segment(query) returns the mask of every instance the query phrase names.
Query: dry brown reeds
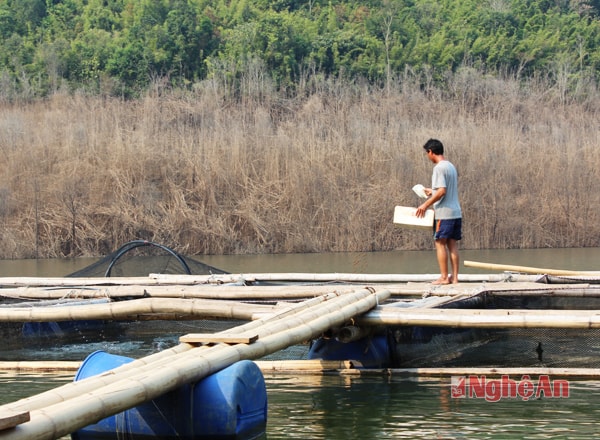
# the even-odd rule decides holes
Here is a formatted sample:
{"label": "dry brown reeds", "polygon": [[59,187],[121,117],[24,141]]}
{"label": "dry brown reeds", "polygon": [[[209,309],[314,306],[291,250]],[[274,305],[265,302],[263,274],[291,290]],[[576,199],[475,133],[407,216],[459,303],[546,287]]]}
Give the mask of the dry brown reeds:
{"label": "dry brown reeds", "polygon": [[0,258],[95,256],[109,252],[130,239],[147,239],[166,244],[186,254],[267,253],[412,249],[431,248],[430,234],[397,229],[392,225],[393,206],[419,204],[410,188],[416,183],[428,184],[432,167],[420,148],[429,137],[439,138],[446,144],[448,158],[458,166],[464,217],[464,248],[577,247],[600,245],[600,214],[596,164],[600,162],[598,90],[588,84],[587,98],[570,101],[544,82],[489,78],[466,69],[448,79],[444,91],[408,76],[385,90],[325,81],[297,98],[284,98],[272,92],[234,99],[209,80],[190,92],[155,90],[136,102],[112,98],[57,94],[41,102],[0,106],[0,148],[2,155],[0,190]]}

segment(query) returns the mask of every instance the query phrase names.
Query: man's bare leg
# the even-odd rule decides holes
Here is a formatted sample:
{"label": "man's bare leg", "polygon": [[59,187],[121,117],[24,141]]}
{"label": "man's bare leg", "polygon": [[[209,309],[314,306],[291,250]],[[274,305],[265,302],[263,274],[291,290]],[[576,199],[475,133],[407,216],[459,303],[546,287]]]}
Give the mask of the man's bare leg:
{"label": "man's bare leg", "polygon": [[448,239],[447,245],[450,258],[451,266],[452,270],[450,278],[451,283],[458,283],[458,279],[459,265],[460,261],[459,254],[458,241],[453,239]]}
{"label": "man's bare leg", "polygon": [[443,285],[451,283],[448,277],[448,258],[447,243],[447,239],[436,239],[435,242],[436,254],[440,271],[440,278],[431,284],[438,285]]}

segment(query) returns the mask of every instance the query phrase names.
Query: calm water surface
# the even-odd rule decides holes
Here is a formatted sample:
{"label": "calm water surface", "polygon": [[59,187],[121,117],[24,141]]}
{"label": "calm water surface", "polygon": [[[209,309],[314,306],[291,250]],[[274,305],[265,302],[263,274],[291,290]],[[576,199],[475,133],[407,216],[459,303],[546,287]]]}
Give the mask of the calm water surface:
{"label": "calm water surface", "polygon": [[[494,403],[479,399],[453,399],[450,395],[450,378],[419,380],[415,378],[374,376],[362,378],[352,378],[336,376],[311,376],[265,375],[270,405],[266,439],[366,439],[391,438],[424,439],[510,439],[514,438],[543,439],[554,438],[587,439],[596,437],[600,430],[597,423],[600,418],[600,383],[593,381],[570,381],[570,397],[557,399],[545,398],[524,401],[520,399],[503,399]],[[237,256],[210,256],[199,258],[206,263],[236,273],[283,272],[437,273],[433,251],[419,252],[406,252]],[[494,251],[462,251],[462,260],[573,270],[599,270],[600,248],[584,249],[559,249]],[[0,372],[0,403],[10,402],[71,381],[72,375],[16,375]],[[41,260],[0,261],[0,276],[62,276],[93,263],[93,259]],[[117,354],[135,353],[138,348],[135,341],[116,340],[100,346],[65,345],[51,350],[32,347],[29,355],[40,360],[81,359],[97,348]],[[463,273],[480,273],[486,271],[464,268]],[[177,340],[174,334],[174,341],[167,339],[161,342],[170,345]],[[9,353],[0,353],[3,361]]]}
{"label": "calm water surface", "polygon": [[[314,254],[219,255],[193,256],[197,260],[233,273],[306,272],[313,273],[394,273],[415,274],[438,273],[434,250],[427,251],[359,252]],[[542,268],[591,271],[600,270],[600,248],[568,248],[564,249],[530,249],[461,251],[461,259],[489,263],[526,266]],[[93,257],[72,259],[20,260],[0,260],[0,276],[33,276],[48,277],[63,276],[76,271],[96,261]],[[485,270],[466,267],[461,267],[462,273],[490,273]]]}
{"label": "calm water surface", "polygon": [[[450,378],[419,380],[415,378],[387,377],[350,378],[337,376],[271,376],[267,374],[266,379],[269,406],[266,439],[321,439],[325,440],[370,439],[594,439],[599,434],[598,421],[600,414],[600,381],[570,381],[570,398],[551,399],[544,398],[525,401],[518,399],[504,399],[493,403],[480,399],[453,399],[450,395]],[[0,375],[4,392],[0,397],[0,404],[37,392],[53,388],[71,380],[69,376],[54,376]]]}

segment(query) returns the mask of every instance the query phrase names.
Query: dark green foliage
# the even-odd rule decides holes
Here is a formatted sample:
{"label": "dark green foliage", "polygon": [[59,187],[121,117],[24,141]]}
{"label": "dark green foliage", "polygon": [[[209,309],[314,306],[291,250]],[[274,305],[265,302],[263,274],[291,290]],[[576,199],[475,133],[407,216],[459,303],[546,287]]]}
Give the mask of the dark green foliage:
{"label": "dark green foliage", "polygon": [[584,0],[582,3],[585,7],[584,11],[591,16],[596,18],[600,17],[600,0]]}
{"label": "dark green foliage", "polygon": [[502,71],[520,75],[533,75],[553,70],[557,61],[573,66],[572,75],[591,74],[597,81],[600,68],[600,5],[598,0],[569,1],[565,0],[349,0],[275,0],[0,0],[0,72],[6,77],[36,79],[39,94],[49,93],[60,81],[74,89],[100,90],[109,78],[116,94],[132,95],[146,88],[154,79],[163,78],[173,86],[185,86],[211,75],[232,80],[239,79],[258,62],[278,87],[292,90],[305,75],[343,76],[352,79],[365,79],[378,85],[393,80],[406,69],[432,71],[436,79],[467,64],[490,73]]}

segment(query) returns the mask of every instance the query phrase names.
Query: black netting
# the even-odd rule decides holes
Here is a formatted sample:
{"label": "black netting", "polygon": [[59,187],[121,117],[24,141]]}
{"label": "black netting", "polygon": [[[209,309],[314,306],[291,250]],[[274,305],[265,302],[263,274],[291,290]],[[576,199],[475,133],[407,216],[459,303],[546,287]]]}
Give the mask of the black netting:
{"label": "black netting", "polygon": [[[600,368],[600,329],[459,329],[415,328],[406,328],[393,333],[396,339],[395,352],[398,360],[395,366],[402,367],[484,367],[490,368],[521,367],[567,368]],[[408,338],[406,332],[411,332]]]}
{"label": "black netting", "polygon": [[[465,328],[440,327],[397,327],[393,332],[396,366],[401,367],[489,367],[599,368],[600,364],[600,329],[582,328]],[[468,308],[522,310],[597,310],[600,305],[600,298],[537,296],[511,296],[490,294],[483,297],[477,307],[473,307],[473,298],[463,304],[458,300],[447,308]],[[565,322],[563,327],[568,327],[569,323]]]}
{"label": "black netting", "polygon": [[95,263],[66,276],[69,277],[126,277],[147,276],[152,273],[163,274],[182,274],[195,275],[226,274],[227,272],[191,258],[183,256],[163,245],[143,240],[136,240],[127,243],[116,251],[108,255]]}

